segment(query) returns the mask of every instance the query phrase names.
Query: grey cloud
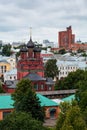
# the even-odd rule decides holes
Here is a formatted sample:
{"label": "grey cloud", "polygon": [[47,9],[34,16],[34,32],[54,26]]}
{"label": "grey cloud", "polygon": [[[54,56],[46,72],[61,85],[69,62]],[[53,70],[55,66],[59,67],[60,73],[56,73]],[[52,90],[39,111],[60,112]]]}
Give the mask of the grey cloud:
{"label": "grey cloud", "polygon": [[[0,33],[4,32],[8,32],[13,34],[16,36],[19,31],[21,30],[20,34],[21,32],[22,34],[25,33],[21,31],[25,30],[26,30],[31,26],[34,28],[41,30],[40,32],[41,38],[43,35],[43,29],[41,28],[46,28],[48,31],[50,27],[54,31],[56,27],[56,29],[60,30],[63,28],[67,28],[65,27],[71,24],[77,33],[77,36],[79,31],[76,31],[79,29],[83,27],[84,27],[84,31],[86,27],[87,16],[87,12],[86,5],[87,1],[85,0],[74,0],[76,1],[68,0],[0,0]],[[49,35],[50,35],[50,31],[49,31]],[[78,28],[75,27],[77,26]],[[37,36],[37,31],[36,34]],[[44,32],[45,34],[45,31]],[[15,33],[12,33],[13,32]]]}

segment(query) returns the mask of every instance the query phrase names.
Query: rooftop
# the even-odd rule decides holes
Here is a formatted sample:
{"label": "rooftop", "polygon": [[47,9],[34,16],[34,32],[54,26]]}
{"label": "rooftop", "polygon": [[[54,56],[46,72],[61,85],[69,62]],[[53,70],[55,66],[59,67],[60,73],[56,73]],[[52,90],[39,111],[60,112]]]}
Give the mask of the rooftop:
{"label": "rooftop", "polygon": [[[12,99],[10,94],[0,94],[0,109],[10,109],[14,108],[13,105],[14,101]],[[50,99],[49,99],[44,96],[42,96],[42,95],[37,93],[37,97],[39,98],[41,106],[58,106],[58,104],[56,103]]]}
{"label": "rooftop", "polygon": [[35,73],[29,73],[31,74],[27,74],[24,78],[27,78],[31,80],[32,81],[41,81],[45,79],[43,78],[37,74]]}
{"label": "rooftop", "polygon": [[0,95],[0,109],[12,109],[13,107],[13,103],[15,102],[11,99],[11,95],[9,95],[3,94],[5,95]]}
{"label": "rooftop", "polygon": [[75,94],[74,94],[72,95],[71,95],[67,97],[62,99],[62,101],[69,102],[70,102],[75,99]]}
{"label": "rooftop", "polygon": [[37,93],[37,95],[41,103],[41,106],[58,106],[59,104],[46,97],[41,95],[42,94]]}

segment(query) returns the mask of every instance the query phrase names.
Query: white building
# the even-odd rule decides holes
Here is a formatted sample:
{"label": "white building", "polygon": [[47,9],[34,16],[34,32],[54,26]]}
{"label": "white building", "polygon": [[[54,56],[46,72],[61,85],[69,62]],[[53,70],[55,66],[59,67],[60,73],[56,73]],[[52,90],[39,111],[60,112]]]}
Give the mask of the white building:
{"label": "white building", "polygon": [[58,78],[61,79],[63,77],[67,77],[70,72],[73,72],[77,70],[77,69],[86,70],[87,70],[87,62],[83,60],[82,56],[81,58],[77,59],[76,57],[76,61],[73,57],[73,61],[71,57],[71,60],[69,57],[68,59],[64,61],[65,60],[59,60],[57,61],[57,65],[59,72]]}
{"label": "white building", "polygon": [[8,71],[5,73],[4,73],[3,77],[4,75],[4,83],[6,81],[10,81],[8,80],[12,81],[17,80],[17,69],[15,69],[17,68],[13,69],[9,71]]}
{"label": "white building", "polygon": [[9,62],[11,66],[11,69],[14,69],[16,66],[16,59],[13,57],[8,57],[7,60],[8,64]]}
{"label": "white building", "polygon": [[64,77],[67,77],[70,72],[73,72],[77,70],[78,68],[78,64],[72,62],[64,61],[59,61],[58,60],[57,65],[59,72],[58,79],[60,79]]}

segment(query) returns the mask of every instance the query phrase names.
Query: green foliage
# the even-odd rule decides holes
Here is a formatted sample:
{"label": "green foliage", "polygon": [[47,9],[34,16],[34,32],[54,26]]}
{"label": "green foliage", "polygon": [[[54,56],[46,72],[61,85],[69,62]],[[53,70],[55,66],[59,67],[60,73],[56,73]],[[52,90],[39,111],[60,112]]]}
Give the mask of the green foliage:
{"label": "green foliage", "polygon": [[58,53],[61,54],[65,54],[66,52],[66,50],[64,49],[60,49]]}
{"label": "green foliage", "polygon": [[30,114],[23,112],[14,112],[10,114],[5,117],[4,120],[0,121],[0,130],[46,130],[45,126],[44,128],[41,122],[34,119],[32,117]]}
{"label": "green foliage", "polygon": [[83,120],[80,108],[76,105],[74,104],[73,106],[71,103],[69,107],[69,104],[66,103],[66,105],[64,103],[63,109],[65,105],[66,107],[67,108],[69,109],[67,109],[63,112],[61,110],[61,112],[58,118],[56,126],[56,130],[86,130],[86,125],[84,120]]}
{"label": "green foliage", "polygon": [[44,121],[44,115],[45,117],[44,110],[40,105],[40,102],[38,96],[37,98],[36,94],[32,89],[32,84],[30,80],[26,79],[23,79],[19,81],[17,85],[17,87],[15,91],[12,95],[12,97],[14,101],[14,105],[15,109],[17,112],[21,111],[29,113],[31,113],[33,118],[38,119],[36,120]]}
{"label": "green foliage", "polygon": [[86,52],[83,52],[82,55],[83,57],[87,57],[87,56]]}
{"label": "green foliage", "polygon": [[79,81],[81,82],[77,82],[79,83],[77,84],[79,88],[76,93],[76,98],[81,108],[84,109],[87,105],[86,101],[87,97],[87,81]]}
{"label": "green foliage", "polygon": [[42,50],[47,50],[47,47],[42,47]]}
{"label": "green foliage", "polygon": [[78,70],[74,72],[70,72],[66,78],[65,76],[65,78],[60,80],[56,82],[55,87],[56,90],[63,89],[76,89],[80,86],[77,85],[79,81],[82,81],[87,80],[87,71],[81,70],[78,69]]}
{"label": "green foliage", "polygon": [[20,52],[17,52],[16,55],[16,59],[20,56]]}
{"label": "green foliage", "polygon": [[48,77],[52,77],[53,78],[57,76],[59,72],[58,69],[57,65],[56,64],[57,60],[56,62],[56,59],[50,59],[50,61],[49,59],[45,65],[45,76]]}
{"label": "green foliage", "polygon": [[81,53],[85,51],[84,50],[79,48],[77,51],[77,53]]}
{"label": "green foliage", "polygon": [[11,45],[10,44],[6,44],[5,46],[4,44],[2,51],[2,55],[9,56],[12,54],[11,49]]}
{"label": "green foliage", "polygon": [[0,93],[4,93],[4,91],[2,87],[2,83],[0,81]]}
{"label": "green foliage", "polygon": [[[78,101],[78,104],[81,109],[81,110],[83,114],[83,117],[86,122],[87,125],[87,81],[86,78],[83,81],[79,81],[77,85],[78,86],[78,90],[77,90],[75,95],[76,96],[76,99]],[[86,76],[87,77],[87,76]]]}

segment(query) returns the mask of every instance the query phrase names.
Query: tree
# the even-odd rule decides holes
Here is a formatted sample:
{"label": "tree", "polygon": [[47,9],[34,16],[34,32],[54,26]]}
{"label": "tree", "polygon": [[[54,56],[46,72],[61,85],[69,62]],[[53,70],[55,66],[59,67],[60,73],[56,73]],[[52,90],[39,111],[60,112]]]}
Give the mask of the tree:
{"label": "tree", "polygon": [[6,44],[5,46],[4,44],[2,51],[2,55],[9,56],[10,56],[12,52],[11,51],[11,45],[10,44]]}
{"label": "tree", "polygon": [[86,122],[87,125],[87,81],[85,78],[83,81],[79,81],[77,85],[78,86],[78,90],[76,92],[75,96],[79,106],[80,107],[83,114],[83,117]]}
{"label": "tree", "polygon": [[86,52],[84,50],[79,48],[77,51],[77,53],[79,53]]}
{"label": "tree", "polygon": [[45,65],[45,76],[48,77],[52,77],[53,78],[57,76],[59,72],[58,69],[57,65],[56,64],[57,60],[55,59],[50,59],[50,61],[49,59]]}
{"label": "tree", "polygon": [[68,105],[66,104],[66,106],[68,106],[70,107],[69,108],[64,111],[66,112],[63,112],[61,111],[60,115],[59,115],[56,127],[56,130],[86,130],[86,124],[82,117],[81,111],[78,105],[76,105],[70,104],[71,105],[69,106],[69,103]]}
{"label": "tree", "polygon": [[46,130],[45,126],[44,128],[41,122],[34,119],[32,117],[30,114],[23,112],[14,112],[8,115],[1,121],[0,122],[0,130]]}
{"label": "tree", "polygon": [[39,99],[36,94],[32,89],[32,84],[30,80],[28,79],[23,79],[19,81],[17,85],[17,87],[15,91],[12,95],[12,99],[14,100],[14,107],[17,112],[21,111],[29,113],[31,113],[33,118],[38,119],[36,120],[44,121],[44,116],[45,116],[43,108],[40,106],[40,102]]}
{"label": "tree", "polygon": [[66,50],[64,49],[60,49],[59,52],[59,54],[65,54],[66,52]]}
{"label": "tree", "polygon": [[78,88],[77,84],[79,81],[83,81],[84,79],[87,80],[87,71],[81,70],[78,69],[78,70],[74,72],[70,72],[66,78],[65,76],[65,78],[60,80],[56,82],[55,87],[56,90],[61,89],[77,89]]}
{"label": "tree", "polygon": [[0,93],[4,93],[4,91],[2,87],[2,83],[0,81]]}

